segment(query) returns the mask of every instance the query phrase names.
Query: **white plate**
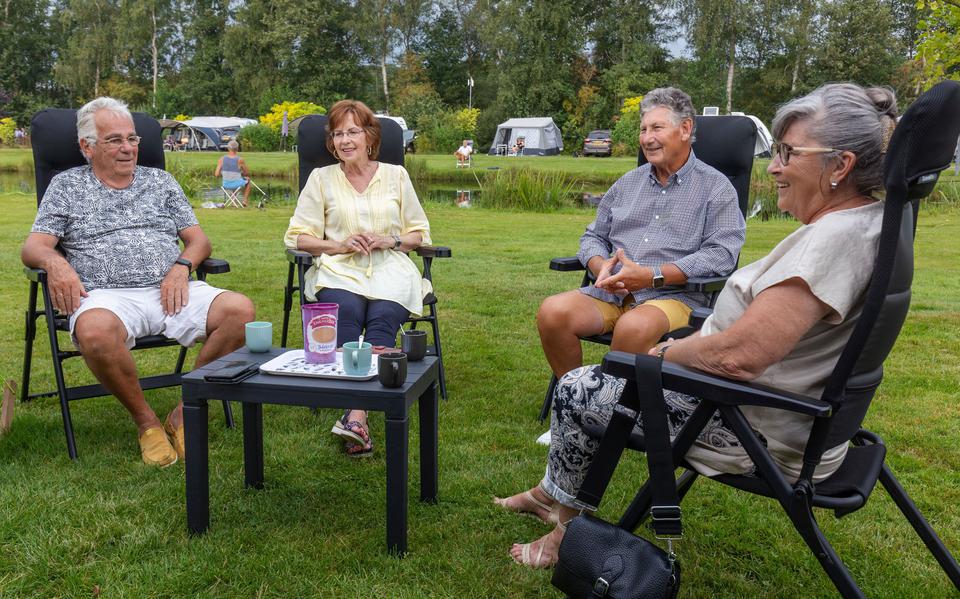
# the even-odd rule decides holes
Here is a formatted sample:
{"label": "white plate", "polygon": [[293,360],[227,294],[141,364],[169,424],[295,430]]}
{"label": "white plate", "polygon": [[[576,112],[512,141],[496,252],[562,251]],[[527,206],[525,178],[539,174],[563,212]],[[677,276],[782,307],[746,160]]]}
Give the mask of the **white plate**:
{"label": "white plate", "polygon": [[303,349],[289,351],[261,365],[259,371],[266,374],[350,380],[368,380],[377,376],[378,372],[376,359],[371,360],[371,367],[368,373],[364,375],[349,375],[344,372],[342,364],[342,352],[336,352],[336,362],[325,364],[313,364],[306,362]]}

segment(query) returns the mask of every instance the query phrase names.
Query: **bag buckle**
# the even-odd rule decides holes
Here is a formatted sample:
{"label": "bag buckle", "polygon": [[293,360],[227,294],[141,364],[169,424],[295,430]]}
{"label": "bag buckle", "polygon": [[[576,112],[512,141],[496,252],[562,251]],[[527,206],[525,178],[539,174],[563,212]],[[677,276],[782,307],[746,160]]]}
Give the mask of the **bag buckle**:
{"label": "bag buckle", "polygon": [[610,586],[608,582],[602,577],[598,577],[594,584],[593,589],[593,593],[595,597],[606,597]]}
{"label": "bag buckle", "polygon": [[655,533],[655,537],[660,540],[679,540],[683,538],[681,519],[681,508],[677,505],[670,506],[653,506],[651,509],[652,527]]}

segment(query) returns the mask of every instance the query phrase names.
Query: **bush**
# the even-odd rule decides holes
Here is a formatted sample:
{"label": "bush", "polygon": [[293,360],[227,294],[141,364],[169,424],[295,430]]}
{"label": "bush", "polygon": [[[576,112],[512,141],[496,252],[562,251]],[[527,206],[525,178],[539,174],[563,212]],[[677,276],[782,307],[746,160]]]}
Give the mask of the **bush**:
{"label": "bush", "polygon": [[417,150],[421,152],[446,153],[452,153],[460,146],[463,139],[470,139],[474,138],[474,132],[464,128],[463,124],[464,120],[461,113],[466,111],[452,112],[448,111],[435,114],[422,116],[420,120],[420,125],[417,131]]}
{"label": "bush", "polygon": [[11,118],[8,117],[0,119],[0,145],[8,145],[13,146],[15,143],[15,138],[16,122]]}
{"label": "bush", "polygon": [[276,130],[269,126],[264,124],[257,124],[244,127],[240,130],[238,137],[241,147],[245,151],[276,151],[279,149],[280,141],[279,129]]}
{"label": "bush", "polygon": [[260,124],[267,126],[279,134],[282,126],[283,111],[287,112],[288,123],[299,117],[312,114],[326,114],[326,107],[309,102],[281,102],[283,103],[273,105],[270,112],[259,117]]}
{"label": "bush", "polygon": [[639,107],[642,97],[638,96],[625,99],[620,116],[612,132],[612,138],[614,145],[614,155],[636,155],[639,149],[640,112]]}

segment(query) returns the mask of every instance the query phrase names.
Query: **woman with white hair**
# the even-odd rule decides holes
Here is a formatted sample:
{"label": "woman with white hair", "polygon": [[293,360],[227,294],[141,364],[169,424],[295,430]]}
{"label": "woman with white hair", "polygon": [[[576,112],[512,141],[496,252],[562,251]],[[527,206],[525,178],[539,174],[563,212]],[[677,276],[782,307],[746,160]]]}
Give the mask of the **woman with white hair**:
{"label": "woman with white hair", "polygon": [[[831,83],[779,108],[773,123],[774,151],[767,172],[775,178],[779,207],[803,223],[765,257],[734,272],[719,296],[713,313],[695,336],[660,343],[649,352],[672,362],[728,378],[759,383],[811,397],[819,397],[861,313],[863,298],[875,258],[883,210],[878,194],[882,191],[883,159],[895,125],[896,103],[892,90]],[[574,501],[600,442],[582,431],[583,415],[587,410],[608,421],[626,382],[602,373],[599,366],[586,366],[567,373],[558,384],[551,424],[552,441],[544,479],[532,489],[494,502],[509,511],[532,514],[556,528],[532,543],[514,544],[510,551],[514,561],[537,569],[554,565],[567,521],[579,513]],[[785,475],[796,479],[801,470],[803,454],[812,423],[811,417],[769,408],[745,406],[740,409]],[[756,468],[727,424],[716,413],[684,458],[699,473],[709,477],[724,473],[748,475]],[[699,399],[669,390],[664,394],[671,436],[676,434],[697,407]],[[846,442],[826,451],[814,475],[815,483],[828,478],[842,463],[848,447]]]}
{"label": "woman with white hair", "polygon": [[225,190],[233,190],[243,186],[244,190],[242,206],[247,208],[251,188],[251,184],[249,170],[244,161],[238,154],[239,144],[236,140],[230,140],[227,145],[228,153],[220,158],[216,167],[214,177],[223,176],[222,184]]}

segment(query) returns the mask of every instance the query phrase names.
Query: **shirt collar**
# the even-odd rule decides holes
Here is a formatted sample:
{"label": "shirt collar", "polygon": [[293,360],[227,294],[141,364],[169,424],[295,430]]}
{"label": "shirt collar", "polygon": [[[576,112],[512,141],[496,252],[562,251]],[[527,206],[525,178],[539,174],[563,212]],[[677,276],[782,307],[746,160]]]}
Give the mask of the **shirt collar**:
{"label": "shirt collar", "polygon": [[[692,147],[688,159],[680,169],[668,178],[668,183],[664,187],[674,184],[683,184],[683,182],[695,167],[696,157]],[[660,183],[654,173],[653,167],[649,164],[648,176],[651,183],[659,187]]]}

